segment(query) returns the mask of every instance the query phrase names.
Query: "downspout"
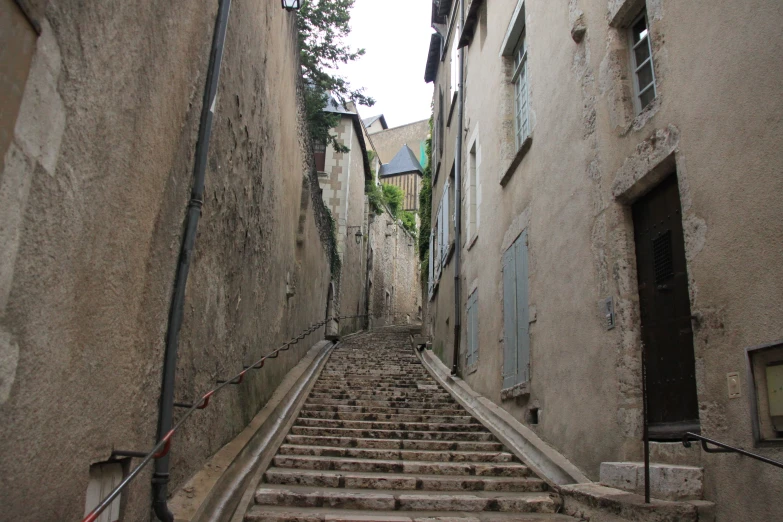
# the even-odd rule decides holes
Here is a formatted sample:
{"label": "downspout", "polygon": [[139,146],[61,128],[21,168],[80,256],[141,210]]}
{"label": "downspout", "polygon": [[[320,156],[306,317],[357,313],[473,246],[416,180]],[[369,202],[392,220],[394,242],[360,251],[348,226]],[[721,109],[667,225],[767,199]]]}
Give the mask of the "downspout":
{"label": "downspout", "polygon": [[[461,189],[463,128],[464,90],[463,72],[464,64],[464,47],[458,50],[458,83],[457,132],[455,156],[455,195],[454,199],[455,211],[455,241],[454,264],[454,290],[455,302],[454,345],[452,375],[458,375],[461,331],[461,286],[460,282],[461,248]],[[459,0],[460,31],[464,26],[464,0]],[[455,31],[454,38],[459,38]]]}
{"label": "downspout", "polygon": [[[186,287],[203,200],[207,159],[215,107],[218,83],[229,15],[231,0],[220,0],[216,19],[200,121],[198,138],[196,146],[192,189],[185,223],[185,227],[177,269],[167,328],[161,391],[160,395],[157,440],[161,440],[172,429],[172,420],[179,335],[182,323]],[[174,522],[174,517],[167,505],[167,488],[169,480],[169,464],[170,455],[156,460],[152,481],[153,495],[153,509],[158,519],[164,522]]]}

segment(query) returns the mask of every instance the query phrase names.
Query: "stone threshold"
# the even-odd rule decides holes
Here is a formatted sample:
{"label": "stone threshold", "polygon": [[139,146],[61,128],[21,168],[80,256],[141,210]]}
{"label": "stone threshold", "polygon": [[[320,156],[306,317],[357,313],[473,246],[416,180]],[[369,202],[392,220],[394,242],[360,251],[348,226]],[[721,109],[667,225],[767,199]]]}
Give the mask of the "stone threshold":
{"label": "stone threshold", "polygon": [[335,345],[328,341],[320,341],[311,348],[294,368],[290,370],[266,404],[239,435],[224,446],[206,462],[203,468],[190,478],[170,499],[169,506],[174,515],[175,522],[191,522],[241,519],[253,500],[252,495],[266,468],[284,439],[327,361]]}

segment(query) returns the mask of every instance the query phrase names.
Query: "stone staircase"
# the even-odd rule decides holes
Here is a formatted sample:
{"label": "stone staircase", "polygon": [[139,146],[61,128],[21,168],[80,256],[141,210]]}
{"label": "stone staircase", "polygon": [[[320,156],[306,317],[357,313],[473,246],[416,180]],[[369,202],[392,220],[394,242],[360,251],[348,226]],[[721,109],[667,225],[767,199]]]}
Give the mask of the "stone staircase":
{"label": "stone staircase", "polygon": [[557,514],[563,501],[498,442],[495,437],[436,384],[410,348],[407,329],[391,327],[347,338],[335,349],[255,493],[255,503],[245,515],[245,521],[384,521],[389,522],[445,520],[456,522],[483,521],[575,522],[573,518]]}

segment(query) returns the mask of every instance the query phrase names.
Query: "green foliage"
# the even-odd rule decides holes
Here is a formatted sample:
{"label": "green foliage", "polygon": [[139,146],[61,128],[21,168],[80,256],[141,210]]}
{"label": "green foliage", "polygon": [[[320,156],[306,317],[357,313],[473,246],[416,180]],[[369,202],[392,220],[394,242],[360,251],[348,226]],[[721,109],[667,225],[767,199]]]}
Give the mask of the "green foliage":
{"label": "green foliage", "polygon": [[333,73],[341,65],[354,61],[365,54],[364,49],[352,50],[343,40],[350,32],[350,10],[355,0],[307,0],[298,12],[297,23],[302,73],[307,88],[304,93],[306,114],[312,141],[334,146],[337,151],[347,151],[344,145],[340,144],[329,131],[339,122],[339,116],[322,111],[331,92],[341,104],[351,99],[361,105],[370,106],[374,105],[374,100],[364,94],[364,88],[354,89],[346,79]]}
{"label": "green foliage", "polygon": [[384,203],[383,193],[380,187],[371,180],[366,180],[365,191],[368,197],[371,208],[376,215],[382,214],[384,210]]}
{"label": "green foliage", "polygon": [[399,217],[402,222],[404,228],[412,235],[415,241],[417,235],[416,216],[413,212],[409,211],[401,211]]}
{"label": "green foliage", "polygon": [[421,273],[422,281],[426,284],[429,272],[429,242],[431,230],[432,192],[432,174],[431,170],[432,162],[432,137],[433,117],[429,119],[430,134],[425,143],[425,150],[428,160],[424,170],[421,190],[419,196],[419,207],[420,229],[418,238],[419,248],[418,250],[421,262]]}
{"label": "green foliage", "polygon": [[331,257],[330,261],[332,278],[339,277],[341,269],[341,260],[337,251],[336,244],[337,246],[337,236],[336,223],[330,209],[328,207],[324,206],[325,213],[328,220],[333,240],[333,247],[331,251]]}
{"label": "green foliage", "polygon": [[393,217],[397,219],[402,209],[405,195],[405,192],[400,187],[390,184],[382,184],[383,198]]}

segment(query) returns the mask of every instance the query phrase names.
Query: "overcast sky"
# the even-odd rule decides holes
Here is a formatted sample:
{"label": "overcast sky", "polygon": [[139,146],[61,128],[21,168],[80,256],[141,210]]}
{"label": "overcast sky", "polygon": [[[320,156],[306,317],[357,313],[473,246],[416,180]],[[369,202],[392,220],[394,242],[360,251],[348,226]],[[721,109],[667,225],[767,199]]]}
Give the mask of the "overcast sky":
{"label": "overcast sky", "polygon": [[354,48],[365,48],[365,56],[356,61],[341,68],[339,74],[346,77],[354,87],[365,87],[367,94],[375,99],[376,103],[373,107],[360,107],[361,118],[383,113],[390,128],[429,118],[432,95],[432,84],[424,83],[424,73],[432,30],[430,26],[431,3],[425,0],[356,0],[351,13],[351,33],[346,41]]}

